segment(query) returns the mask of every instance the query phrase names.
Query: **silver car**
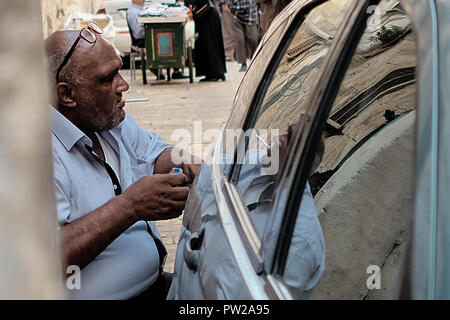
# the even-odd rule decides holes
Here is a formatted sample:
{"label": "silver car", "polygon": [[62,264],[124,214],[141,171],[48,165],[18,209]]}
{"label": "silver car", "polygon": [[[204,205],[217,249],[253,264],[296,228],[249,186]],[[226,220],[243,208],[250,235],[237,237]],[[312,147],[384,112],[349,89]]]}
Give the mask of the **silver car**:
{"label": "silver car", "polygon": [[450,2],[443,0],[368,1],[364,0],[293,0],[273,22],[261,42],[236,94],[231,115],[216,143],[211,161],[205,163],[192,188],[185,210],[169,299],[347,299],[450,298],[449,238],[450,213],[446,202],[450,176],[450,149],[445,137],[450,134],[450,104],[449,76],[450,64],[449,28]]}

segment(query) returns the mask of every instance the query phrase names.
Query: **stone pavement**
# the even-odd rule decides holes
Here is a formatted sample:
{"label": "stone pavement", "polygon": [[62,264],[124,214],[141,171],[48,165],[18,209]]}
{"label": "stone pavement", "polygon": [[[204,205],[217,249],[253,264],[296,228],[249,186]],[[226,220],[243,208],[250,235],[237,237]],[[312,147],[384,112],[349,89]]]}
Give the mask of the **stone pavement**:
{"label": "stone pavement", "polygon": [[[129,103],[125,108],[142,128],[155,131],[166,141],[175,145],[180,143],[173,134],[178,129],[186,129],[194,138],[194,121],[201,121],[202,132],[211,129],[220,130],[228,119],[236,91],[244,73],[239,72],[240,65],[235,62],[227,62],[227,80],[223,82],[198,82],[200,78],[194,78],[194,83],[189,83],[189,79],[185,79],[166,81],[156,81],[153,74],[147,72],[148,85],[143,86],[140,69],[136,72],[136,80],[130,81],[130,75],[129,70],[122,70],[121,73],[130,86],[129,92],[124,93],[124,98],[137,98],[148,97],[150,102],[138,103]],[[164,270],[168,272],[173,272],[173,267],[181,225],[182,217],[175,219],[157,222],[158,229],[161,234],[164,243],[168,251],[168,256]],[[200,149],[198,145],[189,150],[197,156],[203,157],[203,155],[193,151]],[[205,140],[202,146],[204,150],[212,141]],[[189,74],[186,67],[184,73]],[[190,148],[193,143],[189,143]]]}

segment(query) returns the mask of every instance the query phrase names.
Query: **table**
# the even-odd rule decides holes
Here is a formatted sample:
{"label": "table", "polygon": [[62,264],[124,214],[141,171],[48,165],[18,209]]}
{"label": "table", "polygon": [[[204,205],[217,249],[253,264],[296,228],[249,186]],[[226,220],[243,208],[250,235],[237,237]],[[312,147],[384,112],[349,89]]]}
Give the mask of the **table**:
{"label": "table", "polygon": [[185,66],[189,68],[189,74],[190,82],[193,82],[192,46],[189,41],[186,43],[184,27],[188,21],[186,17],[139,17],[137,21],[144,25],[145,31],[146,61],[146,68],[164,68],[168,69],[167,75],[170,82],[170,68],[184,68]]}

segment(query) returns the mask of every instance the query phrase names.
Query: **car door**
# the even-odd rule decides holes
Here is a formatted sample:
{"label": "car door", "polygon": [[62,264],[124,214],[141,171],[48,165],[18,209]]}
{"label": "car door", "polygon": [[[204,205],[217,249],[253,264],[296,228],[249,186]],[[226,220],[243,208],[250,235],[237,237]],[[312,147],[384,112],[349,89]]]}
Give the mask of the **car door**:
{"label": "car door", "polygon": [[[338,40],[347,38],[367,3],[355,1],[332,0],[328,1],[297,1],[288,6],[265,37],[237,92],[231,116],[216,144],[212,164],[205,164],[195,182],[187,203],[183,223],[186,228],[182,231],[176,257],[174,279],[168,298],[185,299],[289,299],[306,297],[322,275],[325,255],[323,237],[309,186],[305,185],[307,177],[297,174],[313,163],[315,151],[305,163],[299,161],[305,137],[309,137],[318,104],[307,104],[315,95],[315,88],[323,73],[327,74],[328,56],[332,50],[342,50]],[[293,89],[294,94],[286,96]]]}
{"label": "car door", "polygon": [[[259,253],[247,256],[248,263],[273,291],[278,298],[340,298],[361,299],[398,297],[401,282],[403,261],[411,229],[414,176],[413,167],[416,98],[418,94],[416,81],[417,50],[415,29],[411,22],[411,4],[406,0],[407,13],[396,1],[360,2],[354,7],[322,62],[314,54],[298,55],[299,59],[308,56],[312,66],[319,61],[318,68],[309,68],[306,74],[313,81],[307,86],[301,78],[277,76],[284,73],[280,55],[271,72],[269,66],[252,103],[252,109],[241,122],[243,128],[268,129],[273,122],[278,130],[282,122],[298,124],[292,135],[287,158],[281,161],[281,172],[276,179],[257,182],[273,184],[260,194],[257,202],[245,203],[241,217],[229,221],[229,225],[240,227],[235,235],[242,233],[251,236],[242,252]],[[307,242],[311,247],[320,248],[311,241],[297,241],[309,230],[303,230],[300,221],[308,221],[308,216],[302,216],[302,206],[311,202],[298,195],[309,192],[304,187],[308,179],[326,242],[327,254],[325,272],[319,262],[314,272],[309,272],[309,278],[301,282],[299,275],[308,267],[291,269],[290,265],[297,266],[295,248],[302,248],[302,254],[310,252],[309,258],[300,255],[301,260],[313,261],[318,259],[317,250],[310,250],[305,246],[297,245]],[[236,165],[226,172],[230,182],[228,196],[246,200],[248,189],[239,186],[248,171],[238,160]],[[285,49],[279,49],[286,59],[295,62],[295,53],[317,43],[301,36],[297,47],[289,47],[295,41],[285,42]],[[262,223],[250,215],[250,219],[255,229],[242,230],[249,211],[261,209],[265,205],[272,206]],[[279,116],[275,113],[265,117],[267,106],[282,106],[282,101],[288,101],[287,106],[296,106]],[[322,162],[313,167],[317,154],[317,146],[324,128],[325,151]],[[307,27],[323,39],[330,39],[323,27],[317,28],[312,14]],[[245,147],[238,147],[235,156],[245,159],[251,149],[251,139],[241,141]],[[239,117],[235,113],[230,119],[229,125]],[[271,145],[271,138],[266,137],[265,144]],[[389,63],[379,63],[380,57]],[[294,66],[288,70],[297,74]],[[237,192],[233,192],[233,184],[237,187]],[[299,113],[304,115],[299,122]],[[281,84],[282,90],[275,90]]]}

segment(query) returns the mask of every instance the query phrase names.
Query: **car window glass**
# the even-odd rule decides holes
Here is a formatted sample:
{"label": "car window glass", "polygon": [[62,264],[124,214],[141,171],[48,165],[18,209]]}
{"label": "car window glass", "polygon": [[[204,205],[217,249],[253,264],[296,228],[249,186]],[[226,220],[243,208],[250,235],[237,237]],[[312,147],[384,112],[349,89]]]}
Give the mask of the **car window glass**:
{"label": "car window glass", "polygon": [[[278,237],[263,237],[266,227],[266,223],[271,215],[284,213],[273,210],[276,186],[279,182],[281,168],[290,152],[296,151],[287,149],[290,140],[302,126],[302,122],[312,115],[313,107],[307,103],[316,85],[325,56],[328,54],[338,29],[347,13],[356,1],[331,0],[314,8],[296,30],[292,31],[291,36],[277,64],[274,68],[258,105],[252,108],[250,118],[253,119],[249,129],[244,134],[244,139],[239,140],[235,157],[236,163],[231,180],[236,186],[259,237],[275,243]],[[289,265],[297,265],[294,274],[286,273],[285,280],[296,297],[302,297],[306,289],[315,284],[322,271],[318,271],[315,276],[311,275],[321,264],[324,253],[324,242],[309,185],[297,195],[303,198],[301,216],[304,220],[300,236],[294,235],[292,247],[298,251],[291,257],[296,257]],[[289,193],[287,189],[281,195],[279,201],[286,202]],[[288,175],[287,179],[293,179]]]}
{"label": "car window glass", "polygon": [[312,110],[307,103],[308,97],[314,88],[324,57],[328,52],[338,28],[347,10],[354,1],[333,0],[318,6],[309,13],[296,31],[292,32],[292,37],[275,70],[260,105],[252,110],[255,120],[250,129],[244,133],[248,143],[238,144],[236,158],[238,163],[233,170],[238,170],[238,177],[234,182],[238,188],[259,236],[263,233],[266,220],[271,211],[273,201],[273,191],[280,172],[280,167],[287,155],[286,145],[293,131],[298,128],[302,116],[308,116]]}
{"label": "car window glass", "polygon": [[[254,59],[240,84],[233,103],[233,110],[227,125],[227,129],[232,130],[237,130],[241,129],[245,119],[245,115],[251,106],[251,104],[255,92],[264,75],[264,71],[267,67],[282,37],[282,36],[292,19],[292,18],[283,21],[268,39],[262,48],[258,53],[258,59]],[[226,143],[225,147],[228,152],[234,152],[235,143],[229,139],[224,141]]]}
{"label": "car window glass", "polygon": [[256,122],[253,128],[262,129],[279,129],[281,134],[287,133],[289,125],[295,123],[299,118],[301,114],[308,113],[307,98],[313,89],[323,60],[329,49],[339,26],[347,10],[354,1],[347,1],[330,1],[312,10],[295,34],[277,69],[274,74],[261,106],[258,110]]}
{"label": "car window glass", "polygon": [[[406,248],[412,214],[414,177],[413,164],[415,133],[415,114],[417,90],[416,79],[416,41],[410,20],[398,1],[381,1],[374,10],[339,88],[337,96],[332,106],[323,136],[325,146],[322,161],[314,170],[314,174],[309,180],[326,242],[326,261],[325,272],[312,293],[311,298],[325,299],[387,299],[395,297],[402,275],[400,270]],[[294,252],[289,252],[285,276],[292,277],[290,264],[295,263]]]}

